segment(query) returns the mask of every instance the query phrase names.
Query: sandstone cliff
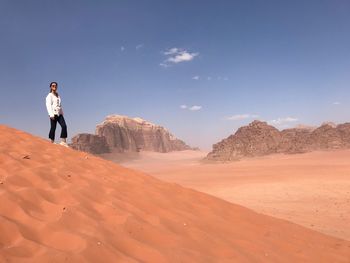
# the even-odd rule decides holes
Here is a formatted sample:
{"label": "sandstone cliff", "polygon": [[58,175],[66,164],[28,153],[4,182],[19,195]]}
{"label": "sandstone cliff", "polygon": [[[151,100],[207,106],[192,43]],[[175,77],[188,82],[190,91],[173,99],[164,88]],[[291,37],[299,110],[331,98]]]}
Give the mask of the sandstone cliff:
{"label": "sandstone cliff", "polygon": [[255,121],[246,126],[239,128],[236,133],[218,143],[213,145],[213,150],[207,155],[206,160],[230,161],[239,159],[243,157],[250,157],[266,155],[276,153],[284,153],[289,154],[302,153],[317,150],[340,149],[350,148],[350,123],[335,125],[330,123],[326,123],[317,128],[299,128],[287,129],[280,131],[274,127],[265,122]]}
{"label": "sandstone cliff", "polygon": [[[130,118],[126,116],[116,115],[109,115],[102,123],[97,125],[95,133],[99,138],[104,138],[109,151],[124,152],[150,151],[163,152],[177,151],[191,149],[191,147],[187,145],[182,141],[178,139],[167,130],[161,126],[151,123],[140,118]],[[79,144],[78,140],[72,140],[72,147],[77,149],[80,148],[84,148],[91,152],[87,146],[82,147],[80,144],[85,145],[90,145],[91,137],[86,141],[82,141]]]}
{"label": "sandstone cliff", "polygon": [[77,135],[72,138],[70,146],[74,149],[91,153],[96,154],[106,153],[110,152],[109,146],[107,145],[106,138],[102,136],[95,135],[86,133],[82,133]]}

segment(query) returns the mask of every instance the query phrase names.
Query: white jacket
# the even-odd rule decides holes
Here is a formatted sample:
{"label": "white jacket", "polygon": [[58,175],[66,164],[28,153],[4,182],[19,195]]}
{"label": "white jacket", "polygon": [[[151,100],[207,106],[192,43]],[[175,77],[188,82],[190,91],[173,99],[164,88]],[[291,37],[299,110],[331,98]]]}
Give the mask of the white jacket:
{"label": "white jacket", "polygon": [[46,100],[46,105],[48,113],[50,117],[54,117],[54,115],[63,115],[63,110],[61,104],[61,100],[60,96],[57,97],[52,93],[51,92],[47,95]]}

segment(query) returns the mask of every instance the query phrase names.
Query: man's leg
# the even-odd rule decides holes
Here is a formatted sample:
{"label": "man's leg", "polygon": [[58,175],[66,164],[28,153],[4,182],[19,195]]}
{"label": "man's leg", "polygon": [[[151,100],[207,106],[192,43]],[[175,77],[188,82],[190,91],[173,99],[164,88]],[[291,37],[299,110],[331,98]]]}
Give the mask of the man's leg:
{"label": "man's leg", "polygon": [[56,115],[54,119],[51,119],[50,117],[50,127],[49,138],[50,138],[52,143],[54,142],[55,138],[55,133],[57,121]]}
{"label": "man's leg", "polygon": [[62,140],[62,141],[66,142],[67,134],[67,126],[65,122],[65,120],[63,116],[64,115],[59,115],[58,117],[58,121],[61,127],[61,133],[60,137]]}

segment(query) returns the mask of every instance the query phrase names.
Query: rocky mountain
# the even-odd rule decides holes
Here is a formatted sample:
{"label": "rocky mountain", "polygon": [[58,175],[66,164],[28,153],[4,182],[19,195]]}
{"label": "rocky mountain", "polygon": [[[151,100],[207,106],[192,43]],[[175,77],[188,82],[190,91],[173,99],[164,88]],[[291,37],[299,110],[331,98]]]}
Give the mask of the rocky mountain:
{"label": "rocky mountain", "polygon": [[350,148],[350,123],[335,125],[332,123],[325,123],[318,128],[302,127],[287,129],[280,131],[267,123],[255,120],[247,126],[239,128],[236,133],[218,143],[213,145],[213,150],[207,155],[206,160],[230,161],[239,159],[243,157],[250,157],[266,155],[276,153],[284,153],[288,154],[303,153],[316,150],[341,149]]}
{"label": "rocky mountain", "polygon": [[144,151],[167,152],[191,149],[191,147],[187,145],[183,141],[178,139],[163,127],[149,122],[140,118],[132,118],[120,115],[109,115],[102,123],[97,125],[96,128],[95,135],[90,134],[90,136],[79,134],[72,138],[72,142],[71,146],[76,149],[87,151],[93,153],[104,153],[112,151],[121,152],[133,152]]}
{"label": "rocky mountain", "polygon": [[72,140],[71,147],[77,150],[83,151],[95,154],[99,154],[106,153],[110,152],[110,150],[105,137],[97,135],[85,133],[81,133],[73,137]]}

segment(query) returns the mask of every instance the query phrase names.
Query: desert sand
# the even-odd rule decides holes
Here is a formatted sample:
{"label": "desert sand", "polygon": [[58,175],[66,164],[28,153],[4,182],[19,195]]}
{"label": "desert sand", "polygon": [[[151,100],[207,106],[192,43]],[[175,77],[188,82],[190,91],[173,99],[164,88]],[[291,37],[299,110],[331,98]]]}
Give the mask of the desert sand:
{"label": "desert sand", "polygon": [[[0,125],[0,252],[0,262],[328,262],[350,262],[350,242],[326,235],[290,222],[257,213],[251,210],[207,194],[172,183],[162,181],[154,177],[88,154],[53,144],[45,140],[6,126]],[[199,174],[193,174],[190,169],[186,175],[192,175],[194,181]]]}
{"label": "desert sand", "polygon": [[144,171],[166,181],[173,182],[211,194],[231,202],[239,204],[261,213],[288,220],[326,234],[350,240],[350,150],[338,150],[334,151],[323,151],[292,155],[272,155],[256,158],[247,158],[237,162],[209,164],[204,164],[199,161],[205,156],[207,152],[193,151],[174,152],[165,154],[146,152],[129,156],[129,160],[121,158],[114,154],[103,156],[120,162],[126,166]]}

